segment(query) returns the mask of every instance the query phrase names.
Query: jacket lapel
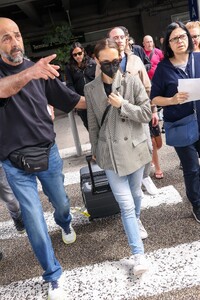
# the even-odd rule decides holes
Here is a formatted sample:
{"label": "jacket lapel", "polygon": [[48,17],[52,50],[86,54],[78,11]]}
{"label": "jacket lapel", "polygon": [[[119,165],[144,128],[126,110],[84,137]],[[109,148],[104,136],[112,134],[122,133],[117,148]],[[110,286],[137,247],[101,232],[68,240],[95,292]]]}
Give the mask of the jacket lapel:
{"label": "jacket lapel", "polygon": [[101,77],[101,74],[97,76],[94,82],[93,80],[93,85],[92,87],[93,91],[92,91],[94,95],[94,100],[100,111],[104,111],[108,103],[107,100],[107,96],[104,87]]}
{"label": "jacket lapel", "polygon": [[118,71],[112,85],[112,91],[117,94],[118,91],[122,97],[124,97],[125,91],[125,86],[123,82],[124,82],[124,78],[126,73],[123,74],[119,71]]}

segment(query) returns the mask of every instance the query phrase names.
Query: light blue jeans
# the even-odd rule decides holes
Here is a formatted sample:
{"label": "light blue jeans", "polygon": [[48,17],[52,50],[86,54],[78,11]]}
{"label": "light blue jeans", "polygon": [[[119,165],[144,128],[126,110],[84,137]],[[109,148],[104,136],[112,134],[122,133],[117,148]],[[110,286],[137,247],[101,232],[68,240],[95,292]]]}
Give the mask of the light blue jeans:
{"label": "light blue jeans", "polygon": [[48,170],[29,174],[17,168],[13,167],[11,163],[8,159],[3,162],[3,166],[7,175],[7,178],[17,199],[19,199],[23,219],[28,237],[34,252],[44,271],[43,277],[45,281],[52,281],[58,279],[62,272],[61,266],[55,256],[51,241],[44,216],[42,207],[37,188],[36,176],[40,180],[44,192],[55,209],[54,216],[55,222],[64,229],[68,227],[71,221],[70,208],[70,204],[64,188],[63,181],[64,177],[62,173],[63,166],[63,162],[59,154],[58,149],[55,143],[51,149],[49,157],[49,165]]}
{"label": "light blue jeans", "polygon": [[122,221],[126,235],[127,235],[129,245],[133,254],[144,254],[144,247],[140,235],[137,219],[140,215],[141,202],[142,194],[141,187],[141,183],[143,176],[144,167],[143,167],[131,174],[126,176],[120,176],[111,170],[106,170],[106,174],[111,188],[116,200],[118,203],[120,208]]}

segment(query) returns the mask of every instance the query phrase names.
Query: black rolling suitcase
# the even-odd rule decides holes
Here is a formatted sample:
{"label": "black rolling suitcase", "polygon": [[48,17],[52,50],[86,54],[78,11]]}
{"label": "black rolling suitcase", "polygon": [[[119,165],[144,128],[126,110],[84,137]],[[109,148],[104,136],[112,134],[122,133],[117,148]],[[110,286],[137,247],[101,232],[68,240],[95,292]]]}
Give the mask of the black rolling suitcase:
{"label": "black rolling suitcase", "polygon": [[89,219],[91,220],[95,218],[99,218],[113,215],[119,213],[120,211],[118,204],[115,199],[110,187],[104,170],[103,170],[92,160],[92,156],[90,155],[85,157],[88,164],[88,166],[80,168],[80,182],[83,199],[86,208],[90,216]]}

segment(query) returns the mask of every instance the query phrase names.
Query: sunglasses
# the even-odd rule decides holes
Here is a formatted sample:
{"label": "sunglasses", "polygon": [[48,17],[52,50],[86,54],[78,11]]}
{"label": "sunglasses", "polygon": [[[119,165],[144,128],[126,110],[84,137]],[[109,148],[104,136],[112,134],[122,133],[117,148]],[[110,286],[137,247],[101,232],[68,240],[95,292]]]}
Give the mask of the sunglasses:
{"label": "sunglasses", "polygon": [[80,52],[75,53],[71,54],[74,56],[72,57],[81,56],[83,52],[82,51]]}
{"label": "sunglasses", "polygon": [[108,61],[99,61],[99,62],[101,66],[104,65],[106,67],[110,67],[111,65],[114,66],[118,67],[120,65],[121,61],[121,59],[114,59],[114,60],[110,62]]}

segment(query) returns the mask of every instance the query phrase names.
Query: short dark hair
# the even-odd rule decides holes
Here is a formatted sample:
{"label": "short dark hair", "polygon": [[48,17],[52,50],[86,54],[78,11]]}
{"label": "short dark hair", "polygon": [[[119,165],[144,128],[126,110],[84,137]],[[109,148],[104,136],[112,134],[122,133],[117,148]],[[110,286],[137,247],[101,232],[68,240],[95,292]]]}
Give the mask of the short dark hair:
{"label": "short dark hair", "polygon": [[97,59],[99,58],[99,53],[100,51],[108,48],[112,48],[117,50],[120,56],[120,51],[119,47],[115,41],[113,39],[109,38],[105,38],[97,42],[94,50],[94,54]]}
{"label": "short dark hair", "polygon": [[186,33],[188,37],[188,50],[187,48],[188,53],[192,52],[193,50],[193,42],[190,34],[188,30],[185,25],[181,22],[179,21],[175,21],[177,22],[173,22],[167,26],[166,31],[162,48],[164,55],[165,58],[171,58],[175,55],[174,54],[169,44],[169,38],[173,30],[174,30],[177,28],[182,28]]}

